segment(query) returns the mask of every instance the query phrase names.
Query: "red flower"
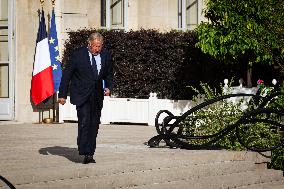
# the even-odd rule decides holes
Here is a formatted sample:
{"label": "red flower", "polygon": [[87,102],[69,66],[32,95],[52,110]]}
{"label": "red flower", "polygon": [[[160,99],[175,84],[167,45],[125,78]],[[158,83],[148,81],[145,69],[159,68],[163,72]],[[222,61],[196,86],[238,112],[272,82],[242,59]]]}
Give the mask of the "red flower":
{"label": "red flower", "polygon": [[260,79],[257,81],[258,86],[259,85],[264,84],[264,81]]}

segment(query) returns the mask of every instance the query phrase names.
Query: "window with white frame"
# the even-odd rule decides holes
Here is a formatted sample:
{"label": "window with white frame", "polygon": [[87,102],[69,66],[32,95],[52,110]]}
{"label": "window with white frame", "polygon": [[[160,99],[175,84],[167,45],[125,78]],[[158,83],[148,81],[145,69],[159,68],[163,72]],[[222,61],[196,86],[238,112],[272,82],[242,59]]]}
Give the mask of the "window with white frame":
{"label": "window with white frame", "polygon": [[189,30],[191,30],[197,27],[198,21],[198,7],[199,3],[198,5],[198,0],[187,0],[186,5],[186,25]]}
{"label": "window with white frame", "polygon": [[8,0],[0,0],[0,98],[8,98],[9,96],[9,54],[8,35],[9,31],[8,30]]}
{"label": "window with white frame", "polygon": [[101,0],[101,26],[103,27],[115,29],[123,29],[127,30],[128,28],[128,17],[127,12],[128,14],[128,0]]}
{"label": "window with white frame", "polygon": [[203,0],[178,0],[178,28],[185,30],[186,29],[192,30],[196,28],[197,26],[203,19],[202,11],[203,7]]}
{"label": "window with white frame", "polygon": [[114,26],[119,27],[123,27],[124,25],[123,20],[124,22],[123,17],[124,11],[123,9],[124,5],[123,7],[124,0],[111,0],[111,25]]}

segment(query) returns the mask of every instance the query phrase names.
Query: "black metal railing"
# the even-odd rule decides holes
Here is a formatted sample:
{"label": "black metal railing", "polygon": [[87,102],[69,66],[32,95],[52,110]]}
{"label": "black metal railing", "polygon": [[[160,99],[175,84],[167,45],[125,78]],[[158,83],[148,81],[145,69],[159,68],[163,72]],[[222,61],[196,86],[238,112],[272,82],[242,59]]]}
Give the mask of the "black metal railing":
{"label": "black metal railing", "polygon": [[[207,100],[195,106],[180,116],[176,116],[167,110],[162,110],[157,113],[155,120],[155,125],[158,135],[151,138],[148,142],[148,146],[157,148],[163,139],[168,147],[174,148],[195,149],[211,149],[218,146],[218,142],[228,135],[234,134],[234,136],[241,145],[250,150],[260,152],[270,151],[279,148],[284,147],[284,137],[283,139],[284,125],[283,121],[284,111],[283,102],[279,103],[284,96],[284,93],[273,91],[264,97],[259,94],[246,94],[242,93],[238,94],[230,94]],[[198,112],[208,112],[213,105],[219,106],[230,101],[232,98],[239,98],[238,101],[245,98],[247,99],[246,108],[244,108],[236,119],[230,119],[226,123],[226,115],[222,115],[218,117],[220,125],[222,125],[218,131],[205,133],[202,129],[205,127],[210,127],[210,121],[205,121],[207,118],[203,114],[199,116]],[[161,123],[159,121],[163,115],[165,115]],[[218,116],[211,112],[212,116]],[[197,123],[203,123],[202,127]]]}

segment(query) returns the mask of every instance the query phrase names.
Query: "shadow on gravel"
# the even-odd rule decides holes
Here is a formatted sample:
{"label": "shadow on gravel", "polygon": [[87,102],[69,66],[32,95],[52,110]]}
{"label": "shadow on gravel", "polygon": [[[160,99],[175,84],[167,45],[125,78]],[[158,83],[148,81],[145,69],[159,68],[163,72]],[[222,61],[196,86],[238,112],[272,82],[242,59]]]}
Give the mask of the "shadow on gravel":
{"label": "shadow on gravel", "polygon": [[64,157],[73,162],[77,163],[81,163],[83,159],[78,153],[77,149],[76,148],[72,148],[59,146],[55,146],[51,147],[48,147],[39,149],[39,153],[43,155],[55,155]]}

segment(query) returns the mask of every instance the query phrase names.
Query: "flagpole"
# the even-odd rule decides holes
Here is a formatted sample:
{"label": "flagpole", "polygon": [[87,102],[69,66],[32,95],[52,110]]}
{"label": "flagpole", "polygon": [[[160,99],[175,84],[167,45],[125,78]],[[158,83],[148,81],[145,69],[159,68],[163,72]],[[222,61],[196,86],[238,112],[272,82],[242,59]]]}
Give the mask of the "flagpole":
{"label": "flagpole", "polygon": [[[55,100],[57,93],[56,91],[53,95],[53,123],[57,122],[55,110],[56,108],[56,98]],[[52,2],[52,11],[54,11],[55,4],[55,0],[51,0]]]}
{"label": "flagpole", "polygon": [[55,97],[56,93],[54,93],[53,96],[53,123],[54,123],[58,120],[56,120],[55,107],[56,109],[55,102],[56,104]]}
{"label": "flagpole", "polygon": [[52,2],[52,9],[51,24],[49,38],[50,50],[51,54],[51,58],[53,70],[53,78],[54,86],[53,105],[53,122],[56,123],[54,122],[58,123],[57,119],[58,115],[59,107],[57,101],[57,93],[59,89],[59,86],[61,78],[62,73],[60,60],[59,53],[58,41],[56,28],[55,17],[55,11],[54,13],[55,7],[55,0],[51,0]]}
{"label": "flagpole", "polygon": [[[42,110],[39,110],[39,117],[38,121],[39,119],[39,125],[42,121],[42,118],[41,113],[42,115]],[[38,10],[37,13],[38,11],[39,24],[40,26],[41,16],[41,11],[39,8]],[[39,38],[39,32],[36,40],[37,42]]]}

